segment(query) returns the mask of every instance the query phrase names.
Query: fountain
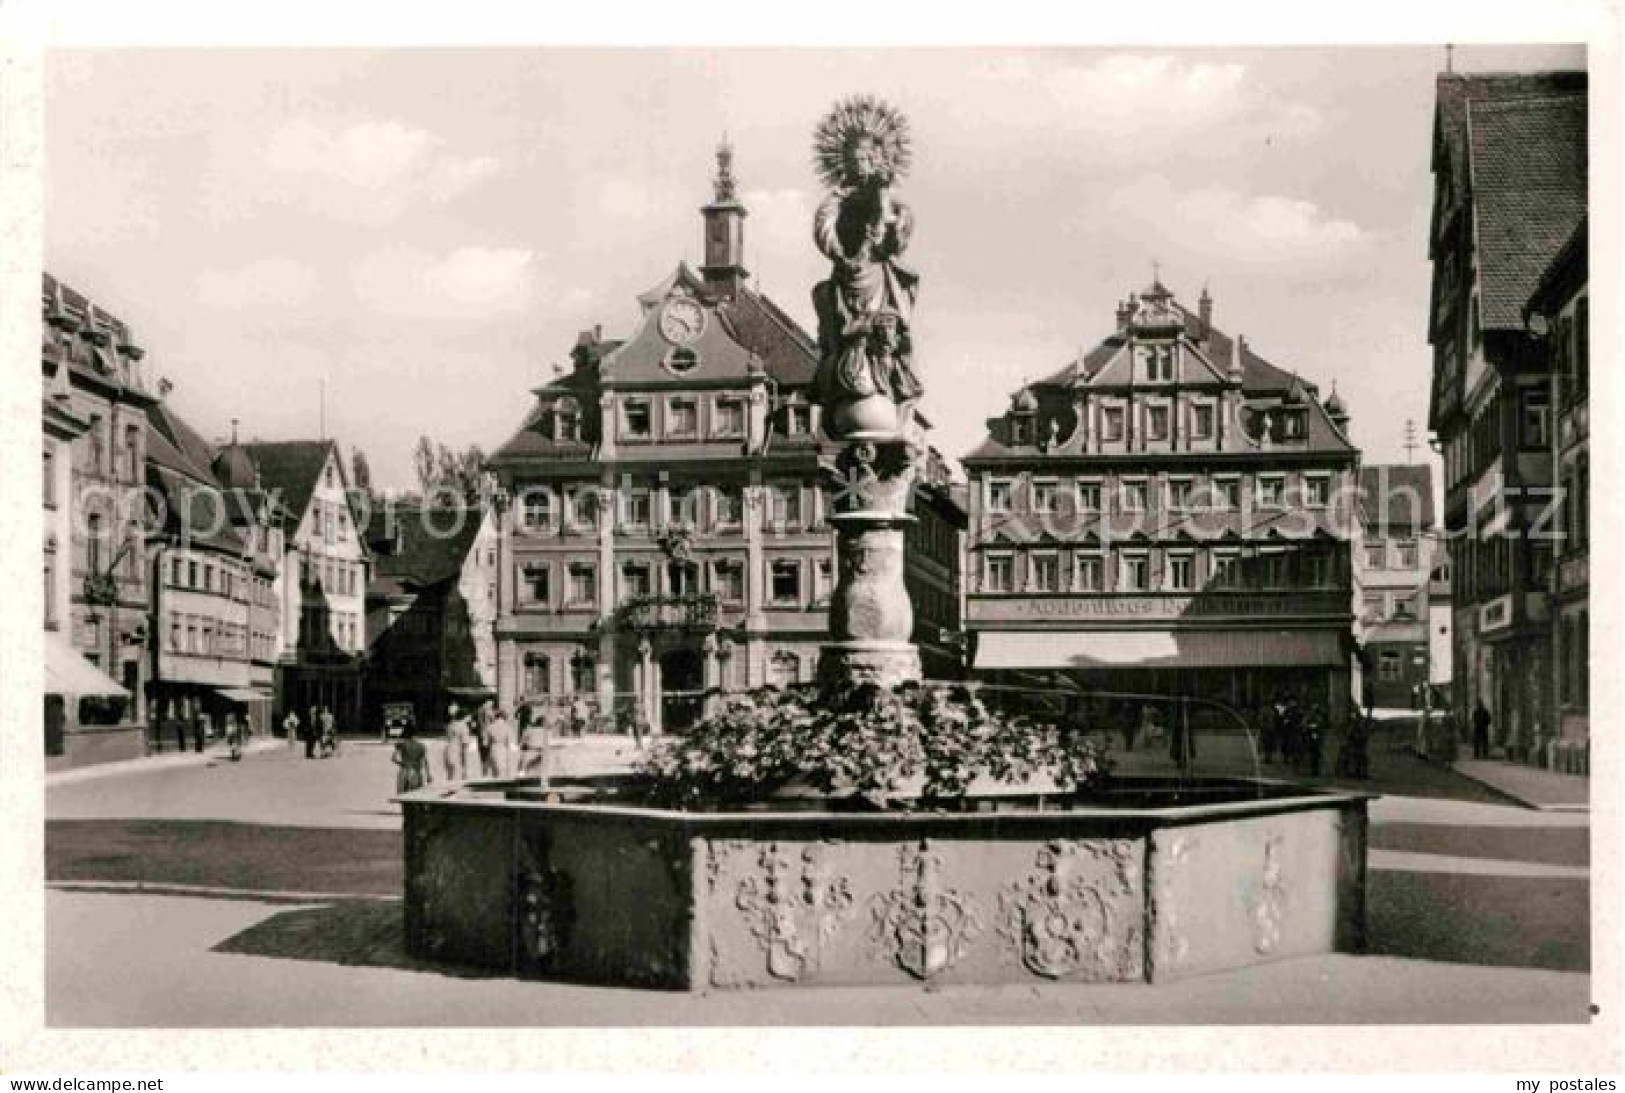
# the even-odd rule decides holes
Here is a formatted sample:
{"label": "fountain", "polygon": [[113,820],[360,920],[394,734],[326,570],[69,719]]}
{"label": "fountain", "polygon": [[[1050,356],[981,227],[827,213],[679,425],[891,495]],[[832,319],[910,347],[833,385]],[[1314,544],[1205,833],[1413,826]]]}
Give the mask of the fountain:
{"label": "fountain", "polygon": [[1252,779],[1110,779],[1100,744],[1079,734],[987,706],[970,686],[923,683],[901,563],[910,489],[924,450],[913,410],[924,389],[914,366],[911,324],[919,277],[901,261],[915,226],[895,188],[910,164],[906,119],[887,104],[863,96],[838,103],[815,132],[815,159],[830,192],[815,214],[814,236],[832,271],[815,290],[821,364],[813,386],[837,454],[825,475],[837,540],[837,581],[815,689],[728,696],[689,735],[666,744],[636,777],[471,783],[448,795],[430,789],[404,796],[407,944],[416,957],[534,976],[678,989],[908,982],[1156,981],[1298,955],[1363,947],[1367,797]]}

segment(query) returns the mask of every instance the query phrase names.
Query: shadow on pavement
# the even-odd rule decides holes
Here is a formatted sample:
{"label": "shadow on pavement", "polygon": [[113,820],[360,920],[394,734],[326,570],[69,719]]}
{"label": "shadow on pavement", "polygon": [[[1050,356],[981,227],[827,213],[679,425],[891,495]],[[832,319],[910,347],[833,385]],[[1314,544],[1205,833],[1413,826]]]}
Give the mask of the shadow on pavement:
{"label": "shadow on pavement", "polygon": [[189,885],[240,889],[398,896],[403,888],[401,834],[393,831],[284,827],[201,820],[65,820],[48,822],[44,833],[47,881],[99,881]]}
{"label": "shadow on pavement", "polygon": [[1586,972],[1590,969],[1589,881],[1581,878],[1528,877],[1373,869],[1368,876],[1368,925],[1369,953],[1445,962]]}
{"label": "shadow on pavement", "polygon": [[310,907],[279,912],[214,946],[211,951],[216,953],[329,963],[337,965],[431,972],[463,979],[501,978],[500,973],[415,959],[406,952],[402,904],[367,901]]}
{"label": "shadow on pavement", "polygon": [[1587,867],[1590,861],[1589,828],[1581,826],[1561,827],[1515,827],[1438,824],[1407,822],[1388,822],[1371,826],[1369,840],[1370,848],[1475,858]]}

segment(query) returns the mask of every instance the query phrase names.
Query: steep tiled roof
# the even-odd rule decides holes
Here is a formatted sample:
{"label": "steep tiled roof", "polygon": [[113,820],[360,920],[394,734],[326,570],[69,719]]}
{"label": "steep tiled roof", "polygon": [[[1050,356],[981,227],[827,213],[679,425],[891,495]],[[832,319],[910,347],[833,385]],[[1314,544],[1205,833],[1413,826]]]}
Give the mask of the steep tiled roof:
{"label": "steep tiled roof", "polygon": [[1582,93],[1562,97],[1469,102],[1467,112],[1481,289],[1480,322],[1485,329],[1522,329],[1522,311],[1550,261],[1571,237],[1587,208],[1587,99]]}
{"label": "steep tiled roof", "polygon": [[1560,305],[1564,297],[1586,281],[1588,274],[1588,217],[1582,217],[1569,240],[1553,258],[1542,275],[1526,306],[1531,313],[1553,310]]}
{"label": "steep tiled roof", "polygon": [[229,498],[209,482],[197,482],[187,475],[160,463],[148,463],[148,482],[157,487],[165,502],[165,532],[171,535],[183,535],[191,543],[237,554],[245,553],[246,544],[232,528]]}
{"label": "steep tiled roof", "polygon": [[206,466],[200,467],[189,458],[149,421],[147,434],[146,457],[148,462],[185,476],[201,484],[218,488],[218,483]]}
{"label": "steep tiled roof", "polygon": [[398,590],[431,585],[458,575],[484,520],[482,512],[474,508],[428,510],[396,506],[388,513],[382,510],[371,512],[364,535],[375,550],[374,561],[376,578],[372,593],[388,595]]}
{"label": "steep tiled roof", "polygon": [[[1319,452],[1353,452],[1347,437],[1333,424],[1319,400],[1317,386],[1300,375],[1279,367],[1259,355],[1243,340],[1241,353],[1243,398],[1273,402],[1296,390],[1303,398],[1308,417],[1307,450]],[[1066,366],[1027,387],[1038,389],[1068,388],[1097,379],[1122,351],[1127,341],[1121,332],[1114,332]],[[1196,342],[1197,349],[1209,361],[1220,376],[1227,376],[1237,342],[1230,335],[1208,322],[1205,337]],[[1036,447],[1014,448],[989,435],[963,458],[970,460],[1002,457],[1036,451]],[[1198,316],[1175,301],[1173,305],[1183,315],[1187,330],[1204,329]]]}
{"label": "steep tiled roof", "polygon": [[1434,504],[1432,475],[1428,466],[1413,464],[1374,464],[1361,467],[1359,478],[1359,494],[1362,513],[1367,527],[1379,535],[1389,531],[1400,532],[1413,532],[1430,528],[1434,526]]}
{"label": "steep tiled roof", "polygon": [[337,458],[336,443],[330,440],[308,441],[250,442],[243,445],[258,469],[262,488],[276,493],[293,521],[301,521],[330,454]]}
{"label": "steep tiled roof", "polygon": [[817,367],[819,355],[815,340],[769,298],[742,285],[732,301],[720,307],[720,312],[742,343],[760,358],[769,376],[782,385],[796,386],[810,384]]}

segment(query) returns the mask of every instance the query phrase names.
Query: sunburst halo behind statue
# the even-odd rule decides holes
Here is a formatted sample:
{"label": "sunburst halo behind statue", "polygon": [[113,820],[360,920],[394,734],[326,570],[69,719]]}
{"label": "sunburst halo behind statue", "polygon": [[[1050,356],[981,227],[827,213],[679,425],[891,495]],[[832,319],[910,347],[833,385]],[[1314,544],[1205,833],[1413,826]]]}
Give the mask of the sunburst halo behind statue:
{"label": "sunburst halo behind statue", "polygon": [[832,189],[840,189],[854,184],[851,167],[853,151],[860,138],[868,138],[873,145],[876,172],[882,185],[888,185],[905,176],[911,165],[911,141],[907,119],[900,111],[874,96],[858,95],[841,101],[819,123],[814,134],[814,166],[821,179]]}

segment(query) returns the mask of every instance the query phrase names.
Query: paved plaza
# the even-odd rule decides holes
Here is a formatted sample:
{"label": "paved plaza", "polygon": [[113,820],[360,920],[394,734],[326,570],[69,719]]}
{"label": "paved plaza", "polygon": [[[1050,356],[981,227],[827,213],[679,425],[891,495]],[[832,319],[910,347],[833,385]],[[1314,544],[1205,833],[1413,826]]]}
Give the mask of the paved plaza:
{"label": "paved plaza", "polygon": [[[51,783],[47,795],[47,1022],[54,1026],[96,1027],[761,1025],[877,1024],[1526,1023],[1585,1021],[1589,1003],[1589,827],[1586,813],[1523,809],[1474,781],[1409,754],[1398,731],[1377,737],[1371,783],[1342,783],[1386,794],[1371,807],[1370,954],[1316,956],[1162,985],[836,988],[775,992],[719,992],[697,996],[515,980],[418,962],[405,953],[400,912],[401,846],[387,748],[352,742],[336,759],[308,761],[290,748],[270,748],[236,763],[219,760]],[[565,745],[559,764],[568,771],[624,765],[632,756],[625,742],[607,739]],[[1126,766],[1155,767],[1152,753],[1137,753]]]}

